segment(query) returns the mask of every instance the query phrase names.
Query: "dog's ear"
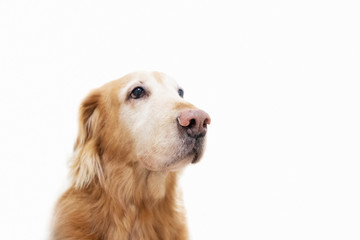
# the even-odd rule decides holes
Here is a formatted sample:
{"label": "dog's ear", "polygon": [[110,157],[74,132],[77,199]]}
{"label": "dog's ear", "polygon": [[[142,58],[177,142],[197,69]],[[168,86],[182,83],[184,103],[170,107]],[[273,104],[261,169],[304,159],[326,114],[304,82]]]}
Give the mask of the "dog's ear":
{"label": "dog's ear", "polygon": [[101,96],[100,92],[95,90],[87,96],[81,105],[79,115],[79,126],[78,135],[74,149],[74,155],[71,164],[71,170],[74,184],[76,188],[82,188],[86,187],[97,177],[101,184],[102,179],[102,170],[100,160],[100,147],[98,146],[100,133],[102,126],[102,122],[100,118],[100,104]]}

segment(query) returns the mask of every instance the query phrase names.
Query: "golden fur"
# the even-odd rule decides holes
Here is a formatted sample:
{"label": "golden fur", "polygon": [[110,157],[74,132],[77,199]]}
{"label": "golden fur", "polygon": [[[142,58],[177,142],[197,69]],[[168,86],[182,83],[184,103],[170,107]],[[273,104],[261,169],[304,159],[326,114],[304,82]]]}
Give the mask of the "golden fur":
{"label": "golden fur", "polygon": [[[182,154],[187,148],[179,136],[179,131],[174,123],[179,111],[196,108],[177,95],[178,85],[163,73],[146,73],[142,72],[130,74],[118,80],[109,83],[91,92],[81,104],[79,120],[79,131],[74,150],[74,154],[71,164],[72,184],[59,200],[56,206],[51,239],[56,240],[97,240],[148,239],[179,240],[188,239],[188,234],[184,212],[177,185],[179,171],[185,166],[194,160],[194,156],[189,157]],[[151,94],[148,98],[140,101],[129,99],[129,91],[140,84],[147,88]],[[202,143],[201,148],[195,157],[201,157]]]}

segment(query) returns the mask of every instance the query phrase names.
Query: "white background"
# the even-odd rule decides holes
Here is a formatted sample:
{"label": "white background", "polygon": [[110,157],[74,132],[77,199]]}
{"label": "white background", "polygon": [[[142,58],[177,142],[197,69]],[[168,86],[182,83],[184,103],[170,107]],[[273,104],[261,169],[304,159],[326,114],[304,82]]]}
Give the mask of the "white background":
{"label": "white background", "polygon": [[0,0],[0,233],[2,239],[46,239],[53,207],[57,198],[67,186],[67,161],[71,154],[77,131],[77,112],[80,101],[92,89],[134,70],[157,70],[172,74],[185,89],[185,97],[208,112],[213,120],[209,128],[207,152],[199,164],[188,167],[181,180],[192,239],[285,239],[360,239],[360,3],[356,1],[256,1],[193,1],[74,1],[28,1]]}

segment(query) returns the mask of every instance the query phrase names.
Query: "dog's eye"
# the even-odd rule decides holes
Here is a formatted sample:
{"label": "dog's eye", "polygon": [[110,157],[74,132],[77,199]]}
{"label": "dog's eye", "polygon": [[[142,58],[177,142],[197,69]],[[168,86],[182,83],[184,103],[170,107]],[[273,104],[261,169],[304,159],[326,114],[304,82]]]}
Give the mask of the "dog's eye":
{"label": "dog's eye", "polygon": [[183,97],[184,93],[185,92],[181,89],[179,89],[178,92],[179,96],[182,97]]}
{"label": "dog's eye", "polygon": [[137,87],[133,89],[130,95],[131,98],[136,99],[143,97],[145,94],[145,90],[141,87]]}

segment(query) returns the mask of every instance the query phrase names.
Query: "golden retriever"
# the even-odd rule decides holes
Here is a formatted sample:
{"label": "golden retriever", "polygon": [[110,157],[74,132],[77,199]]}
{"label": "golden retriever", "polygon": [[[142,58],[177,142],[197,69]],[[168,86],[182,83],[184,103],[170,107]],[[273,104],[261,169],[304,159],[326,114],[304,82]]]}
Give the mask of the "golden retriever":
{"label": "golden retriever", "polygon": [[198,162],[202,155],[205,142],[205,136],[210,119],[209,115],[183,99],[183,91],[173,79],[163,73],[155,72],[136,72],[109,83],[91,92],[80,105],[79,130],[74,149],[74,155],[71,161],[72,184],[59,200],[56,206],[51,239],[56,240],[123,240],[159,239],[163,240],[188,239],[188,234],[185,216],[180,195],[177,189],[177,184],[179,171],[188,164]]}

